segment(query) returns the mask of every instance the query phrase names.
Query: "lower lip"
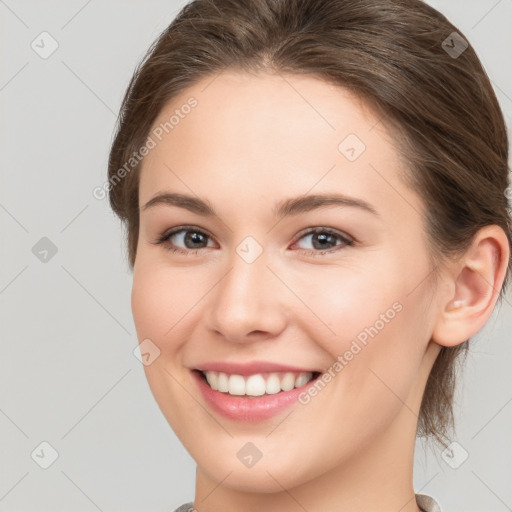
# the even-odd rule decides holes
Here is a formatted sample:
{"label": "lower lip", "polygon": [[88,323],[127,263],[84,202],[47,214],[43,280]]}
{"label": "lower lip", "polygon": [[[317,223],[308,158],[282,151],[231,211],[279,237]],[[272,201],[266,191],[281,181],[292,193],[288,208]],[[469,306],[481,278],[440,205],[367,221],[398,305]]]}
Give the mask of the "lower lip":
{"label": "lower lip", "polygon": [[234,396],[227,393],[220,392],[212,389],[203,378],[202,374],[197,371],[192,371],[193,377],[197,382],[203,397],[213,410],[227,418],[232,420],[250,422],[255,422],[265,420],[278,414],[298,401],[298,396],[314,381],[310,381],[303,386],[287,391],[282,391],[276,394],[264,395],[256,397],[240,396]]}

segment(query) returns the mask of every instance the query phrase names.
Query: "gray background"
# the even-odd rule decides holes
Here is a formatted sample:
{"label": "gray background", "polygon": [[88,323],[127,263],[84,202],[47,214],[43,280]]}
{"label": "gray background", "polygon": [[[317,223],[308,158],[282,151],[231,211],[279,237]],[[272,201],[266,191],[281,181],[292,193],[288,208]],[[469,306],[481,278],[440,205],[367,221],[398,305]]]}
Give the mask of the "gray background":
{"label": "gray background", "polygon": [[[2,229],[0,287],[1,318],[0,399],[0,511],[169,511],[194,497],[195,464],[167,424],[148,387],[140,361],[132,354],[137,342],[130,307],[131,283],[120,226],[105,200],[94,199],[91,190],[105,182],[107,157],[119,106],[133,69],[155,37],[170,23],[184,2],[111,0],[33,1],[0,0],[2,66],[0,78],[1,123],[1,161],[0,216]],[[440,450],[430,451],[418,440],[414,481],[416,491],[434,495],[445,512],[500,512],[512,509],[512,442],[512,380],[510,375],[512,318],[511,292],[475,340],[458,393],[458,429],[453,457],[447,459]],[[510,128],[512,124],[512,0],[429,1],[457,26],[475,47],[490,75]],[[43,30],[49,32],[60,46],[51,56],[44,60],[30,46]],[[33,253],[44,248],[43,236],[51,240],[58,252],[43,262]],[[48,442],[59,456],[46,470],[39,465],[51,462],[51,449],[40,443]]]}

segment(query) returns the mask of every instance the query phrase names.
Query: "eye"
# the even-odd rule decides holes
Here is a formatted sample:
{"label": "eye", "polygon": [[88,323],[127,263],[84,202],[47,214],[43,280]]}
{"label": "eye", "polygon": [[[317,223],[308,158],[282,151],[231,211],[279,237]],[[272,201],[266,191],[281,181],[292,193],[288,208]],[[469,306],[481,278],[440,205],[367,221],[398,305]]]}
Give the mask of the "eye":
{"label": "eye", "polygon": [[[210,236],[204,232],[192,226],[181,226],[181,227],[165,232],[156,240],[151,243],[163,245],[167,250],[184,254],[196,254],[197,250],[205,248]],[[178,246],[179,244],[184,245],[184,248]]]}
{"label": "eye", "polygon": [[[309,249],[302,249],[309,255],[316,256],[327,253],[332,253],[338,251],[332,247],[347,246],[353,246],[355,242],[353,239],[335,230],[329,228],[317,227],[318,228],[311,229],[302,234],[299,240],[308,240],[312,244],[313,250]],[[297,241],[294,245],[298,243]]]}
{"label": "eye", "polygon": [[[211,241],[211,237],[203,231],[193,226],[181,226],[170,231],[166,231],[156,240],[152,244],[163,245],[168,251],[189,255],[197,254],[198,251],[212,245],[208,245],[208,241]],[[349,246],[353,246],[355,242],[353,239],[333,229],[321,227],[317,227],[301,233],[299,240],[294,243],[292,247],[298,244],[300,240],[309,240],[312,245],[313,249],[301,249],[303,253],[313,256],[336,252],[335,247]]]}

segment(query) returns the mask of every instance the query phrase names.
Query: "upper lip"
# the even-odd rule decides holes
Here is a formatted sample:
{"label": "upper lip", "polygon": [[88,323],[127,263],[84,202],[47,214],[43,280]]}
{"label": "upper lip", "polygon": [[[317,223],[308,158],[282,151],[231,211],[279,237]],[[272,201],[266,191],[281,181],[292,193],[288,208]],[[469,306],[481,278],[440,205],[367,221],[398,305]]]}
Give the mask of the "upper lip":
{"label": "upper lip", "polygon": [[259,373],[284,372],[293,372],[295,373],[310,372],[314,373],[319,372],[318,370],[302,368],[265,361],[254,361],[246,363],[224,362],[219,361],[217,362],[210,362],[202,364],[195,368],[196,369],[202,371],[215,371],[233,375],[239,375],[246,376]]}

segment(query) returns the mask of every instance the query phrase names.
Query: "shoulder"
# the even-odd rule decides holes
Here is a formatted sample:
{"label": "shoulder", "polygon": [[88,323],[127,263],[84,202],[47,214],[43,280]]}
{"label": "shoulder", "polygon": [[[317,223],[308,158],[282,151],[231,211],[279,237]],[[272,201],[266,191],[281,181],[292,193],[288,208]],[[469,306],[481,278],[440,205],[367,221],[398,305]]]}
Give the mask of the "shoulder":
{"label": "shoulder", "polygon": [[[440,507],[438,503],[431,497],[427,495],[423,494],[415,494],[416,500],[419,507],[425,512],[442,512]],[[194,512],[193,502],[189,502],[182,505],[173,512]]]}
{"label": "shoulder", "polygon": [[417,505],[425,512],[442,512],[440,507],[436,500],[435,500],[430,496],[423,494],[415,494]]}
{"label": "shoulder", "polygon": [[195,510],[193,504],[193,502],[188,502],[190,503],[186,503],[177,508],[174,512],[192,512]]}

